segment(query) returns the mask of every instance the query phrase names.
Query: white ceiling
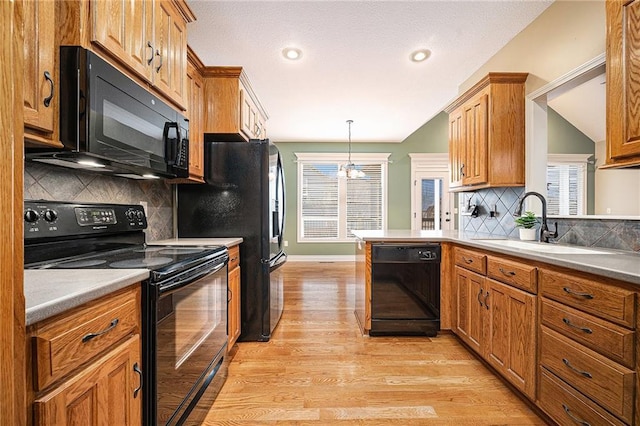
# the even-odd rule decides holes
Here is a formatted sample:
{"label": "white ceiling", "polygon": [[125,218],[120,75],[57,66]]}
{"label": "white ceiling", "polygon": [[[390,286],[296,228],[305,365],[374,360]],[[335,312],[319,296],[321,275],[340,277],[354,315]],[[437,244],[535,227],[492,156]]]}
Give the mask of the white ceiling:
{"label": "white ceiling", "polygon": [[[441,111],[458,93],[458,86],[551,4],[553,0],[439,1],[225,1],[190,0],[189,4],[198,18],[188,29],[189,43],[205,65],[243,66],[255,91],[269,115],[268,134],[273,141],[346,142],[348,133],[346,119],[352,119],[352,141],[400,142]],[[410,62],[409,53],[420,48],[431,49],[431,57],[423,63]],[[302,59],[295,62],[285,60],[280,51],[288,46],[302,49]]]}

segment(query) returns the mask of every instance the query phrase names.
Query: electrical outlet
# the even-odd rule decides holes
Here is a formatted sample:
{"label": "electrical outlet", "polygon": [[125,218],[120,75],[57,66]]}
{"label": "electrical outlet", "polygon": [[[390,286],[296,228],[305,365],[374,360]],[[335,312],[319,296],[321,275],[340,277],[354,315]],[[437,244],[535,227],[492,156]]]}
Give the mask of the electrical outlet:
{"label": "electrical outlet", "polygon": [[288,242],[286,239],[284,242],[284,247],[288,247]]}
{"label": "electrical outlet", "polygon": [[142,205],[143,208],[145,212],[145,215],[149,214],[148,213],[148,203],[145,201],[139,201],[139,204]]}

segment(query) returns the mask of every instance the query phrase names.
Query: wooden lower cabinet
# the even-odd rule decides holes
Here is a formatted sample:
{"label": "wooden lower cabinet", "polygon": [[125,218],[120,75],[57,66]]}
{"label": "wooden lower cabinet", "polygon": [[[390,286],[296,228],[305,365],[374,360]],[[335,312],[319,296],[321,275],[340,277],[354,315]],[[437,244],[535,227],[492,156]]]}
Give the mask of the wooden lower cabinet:
{"label": "wooden lower cabinet", "polygon": [[96,360],[80,371],[80,373],[64,381],[54,389],[34,401],[34,425],[81,425],[85,426],[102,425],[141,425],[141,395],[142,379],[140,371],[140,342],[139,335],[134,335],[103,357]]}
{"label": "wooden lower cabinet", "polygon": [[[536,393],[536,334],[537,320],[536,295],[524,291],[514,287],[509,283],[500,282],[485,275],[491,270],[486,267],[491,264],[499,271],[515,265],[514,259],[508,260],[478,251],[473,251],[456,247],[454,251],[454,275],[455,311],[454,332],[472,349],[484,358],[499,373],[530,399],[535,401]],[[513,279],[512,274],[506,274],[504,280]]]}
{"label": "wooden lower cabinet", "polygon": [[484,300],[485,310],[485,343],[484,358],[516,387],[531,399],[535,398],[535,384],[536,362],[535,350],[536,336],[536,296],[487,278],[486,291],[487,295]]}
{"label": "wooden lower cabinet", "polygon": [[228,281],[228,344],[227,351],[230,351],[241,334],[241,278],[239,262],[239,244],[229,248]]}
{"label": "wooden lower cabinet", "polygon": [[27,363],[28,403],[30,413],[27,425],[48,426],[81,425],[86,426],[101,425],[142,426],[142,395],[143,390],[140,329],[140,316],[141,299],[140,284],[136,284],[29,326],[27,330]]}
{"label": "wooden lower cabinet", "polygon": [[484,307],[482,300],[484,293],[484,282],[486,278],[478,274],[456,266],[455,269],[455,288],[457,311],[454,322],[456,334],[478,353],[482,353],[481,343],[483,340],[482,316]]}

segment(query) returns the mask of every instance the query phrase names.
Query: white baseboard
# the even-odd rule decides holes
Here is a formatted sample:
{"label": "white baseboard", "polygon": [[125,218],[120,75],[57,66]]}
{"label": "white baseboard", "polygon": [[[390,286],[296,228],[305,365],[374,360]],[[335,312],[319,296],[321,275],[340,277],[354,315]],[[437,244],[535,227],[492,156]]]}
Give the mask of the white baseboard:
{"label": "white baseboard", "polygon": [[355,255],[288,255],[287,261],[296,262],[355,262]]}

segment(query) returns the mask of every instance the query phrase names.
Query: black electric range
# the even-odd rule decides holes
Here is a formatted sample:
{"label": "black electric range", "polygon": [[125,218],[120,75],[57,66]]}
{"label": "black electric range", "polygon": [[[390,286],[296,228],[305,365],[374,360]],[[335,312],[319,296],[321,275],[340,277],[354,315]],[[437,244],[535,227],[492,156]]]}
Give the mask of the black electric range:
{"label": "black electric range", "polygon": [[142,206],[134,205],[32,201],[24,202],[24,240],[25,269],[148,269],[150,277],[142,283],[142,372],[144,387],[142,391],[143,420],[145,425],[178,425],[197,422],[196,416],[206,413],[226,378],[228,363],[226,359],[227,335],[227,279],[228,249],[223,246],[169,246],[145,244],[146,215]]}

